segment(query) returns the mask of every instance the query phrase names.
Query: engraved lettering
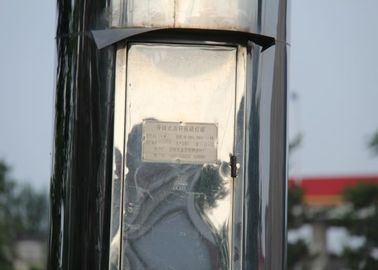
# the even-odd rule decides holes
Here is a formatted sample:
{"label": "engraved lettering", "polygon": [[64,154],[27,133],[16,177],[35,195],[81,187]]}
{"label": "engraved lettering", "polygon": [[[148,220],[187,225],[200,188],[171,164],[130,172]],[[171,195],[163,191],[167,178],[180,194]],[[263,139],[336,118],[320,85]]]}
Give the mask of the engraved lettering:
{"label": "engraved lettering", "polygon": [[143,123],[142,146],[142,160],[146,162],[160,162],[183,163],[204,164],[202,163],[217,162],[217,148],[218,144],[217,137],[217,124],[193,123],[171,122],[161,122],[148,120]]}

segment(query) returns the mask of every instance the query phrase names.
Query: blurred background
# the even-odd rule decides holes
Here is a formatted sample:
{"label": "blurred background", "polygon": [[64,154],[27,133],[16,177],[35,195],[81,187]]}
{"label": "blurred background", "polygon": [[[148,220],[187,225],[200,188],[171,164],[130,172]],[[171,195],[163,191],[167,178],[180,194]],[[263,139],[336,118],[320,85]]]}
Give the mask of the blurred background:
{"label": "blurred background", "polygon": [[[290,47],[288,102],[289,161],[288,206],[288,269],[378,269],[378,53],[376,49],[378,40],[378,0],[290,0]],[[2,0],[0,6],[0,126],[0,270],[45,270],[48,232],[48,198],[54,118],[55,37],[56,8],[55,1],[36,1]]]}

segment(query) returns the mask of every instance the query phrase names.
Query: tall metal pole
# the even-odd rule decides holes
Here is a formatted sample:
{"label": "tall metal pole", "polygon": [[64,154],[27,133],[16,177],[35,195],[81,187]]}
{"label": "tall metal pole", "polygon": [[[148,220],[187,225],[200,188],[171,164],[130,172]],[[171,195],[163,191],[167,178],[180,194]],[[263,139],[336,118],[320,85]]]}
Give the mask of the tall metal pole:
{"label": "tall metal pole", "polygon": [[[189,50],[208,44],[213,44],[210,50],[233,48],[237,51],[236,73],[240,98],[236,95],[234,140],[241,142],[235,144],[233,154],[239,161],[238,175],[232,183],[232,227],[227,240],[231,246],[228,253],[231,263],[223,264],[236,269],[285,269],[286,229],[286,109],[287,83],[286,0],[265,0],[261,1],[239,0],[228,1],[210,0],[197,1],[191,0],[59,0],[58,5],[57,44],[57,70],[55,108],[55,138],[51,187],[51,217],[50,246],[48,264],[48,269],[109,269],[112,254],[118,255],[116,270],[130,269],[126,262],[128,244],[127,232],[122,232],[123,237],[117,240],[113,228],[125,228],[126,210],[116,212],[114,208],[117,203],[120,208],[127,201],[128,169],[126,144],[124,153],[115,151],[116,139],[126,140],[126,133],[118,134],[119,113],[115,112],[120,105],[119,93],[130,93],[126,85],[116,86],[121,81],[116,72],[128,67],[127,50],[121,48],[136,48],[130,51],[130,64],[139,50],[145,49],[142,45],[132,47],[127,40],[140,42],[190,43]],[[115,227],[114,222],[115,213],[122,215]],[[118,164],[126,167],[119,170]],[[123,189],[116,184],[125,185]],[[151,124],[143,127],[152,128]]]}

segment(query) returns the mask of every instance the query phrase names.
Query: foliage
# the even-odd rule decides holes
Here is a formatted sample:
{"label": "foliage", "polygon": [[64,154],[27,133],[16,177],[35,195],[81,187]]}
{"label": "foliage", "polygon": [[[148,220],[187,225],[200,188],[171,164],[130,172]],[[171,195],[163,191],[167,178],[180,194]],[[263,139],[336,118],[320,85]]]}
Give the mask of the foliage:
{"label": "foliage", "polygon": [[[345,228],[353,236],[363,237],[366,242],[359,248],[352,249],[350,248],[345,248],[341,257],[348,269],[353,269],[369,270],[378,269],[378,259],[373,256],[373,252],[378,250],[378,184],[360,182],[356,185],[345,189],[342,194],[343,199],[348,206],[341,216],[336,218],[328,219],[326,224]],[[311,223],[317,220],[319,217],[311,215],[307,208],[303,204],[302,200],[303,196],[303,191],[300,186],[295,185],[288,188],[288,228],[291,229],[299,227],[307,221]],[[304,242],[288,243],[288,267],[289,269],[310,259],[308,255],[308,250]],[[323,209],[323,219],[328,213]]]}
{"label": "foliage", "polygon": [[372,137],[370,140],[369,145],[369,146],[376,155],[378,155],[378,130]]}
{"label": "foliage", "polygon": [[300,240],[294,243],[288,243],[287,246],[287,268],[289,269],[293,269],[296,264],[307,257],[309,253],[308,248],[306,244],[303,240]]}
{"label": "foliage", "polygon": [[12,256],[10,246],[12,237],[14,233],[12,229],[12,222],[9,221],[12,215],[12,211],[9,205],[9,203],[13,201],[14,182],[8,178],[8,168],[5,163],[0,162],[0,269],[9,270],[13,269],[12,262]]}
{"label": "foliage", "polygon": [[21,187],[17,195],[17,199],[16,203],[17,207],[15,210],[15,216],[19,224],[19,231],[28,236],[32,235],[40,237],[46,237],[46,233],[48,229],[48,224],[47,220],[48,212],[48,201],[45,192],[40,192],[34,191],[30,185],[26,185]]}
{"label": "foliage", "polygon": [[303,208],[304,208],[303,203],[303,189],[298,185],[294,185],[288,188],[288,210],[287,217],[288,227],[289,229],[296,228],[302,225],[303,225],[304,221]]}
{"label": "foliage", "polygon": [[303,201],[303,189],[298,185],[294,185],[288,188],[288,208],[291,209],[292,207],[302,205]]}
{"label": "foliage", "polygon": [[374,270],[378,269],[378,260],[374,259],[370,254],[365,254],[366,250],[363,248],[358,249],[354,250],[349,248],[346,248],[343,253],[342,257],[344,258],[349,269]]}
{"label": "foliage", "polygon": [[343,193],[343,199],[347,202],[351,203],[355,207],[353,208],[359,209],[367,207],[371,205],[377,205],[378,203],[378,185],[370,183],[366,183],[360,182],[355,186],[346,188]]}
{"label": "foliage", "polygon": [[[294,229],[301,226],[304,222],[303,207],[303,189],[298,185],[294,185],[289,187],[288,192],[288,211],[287,215],[288,229]],[[309,251],[306,244],[303,240],[299,240],[296,242],[287,244],[287,265],[288,269],[293,269],[298,262],[304,261],[309,254]]]}
{"label": "foliage", "polygon": [[301,146],[303,139],[303,135],[302,133],[298,133],[289,143],[288,148],[289,155],[295,150],[299,148]]}
{"label": "foliage", "polygon": [[288,147],[288,160],[289,158],[288,166],[288,170],[292,169],[293,165],[293,153],[298,149],[299,149],[302,143],[303,139],[303,134],[301,133],[299,133],[289,142]]}
{"label": "foliage", "polygon": [[[288,229],[292,229],[297,228],[308,222],[313,223],[320,219],[324,221],[329,225],[345,228],[351,235],[365,238],[365,243],[358,249],[345,248],[341,256],[342,261],[344,262],[347,269],[373,270],[378,269],[378,259],[376,255],[378,251],[378,185],[361,182],[355,186],[346,188],[342,194],[343,198],[347,205],[340,216],[333,217],[329,215],[334,209],[309,209],[302,203],[303,191],[300,187],[295,185],[288,188]],[[303,263],[311,259],[306,244],[301,241],[294,243],[289,243],[287,247],[288,251],[288,270],[299,265],[303,267]],[[302,139],[301,133],[297,135],[289,144],[289,155],[300,146]],[[378,130],[372,137],[369,143],[369,147],[378,157]]]}
{"label": "foliage", "polygon": [[34,266],[29,269],[31,270],[44,270],[42,269]]}
{"label": "foliage", "polygon": [[15,258],[15,254],[13,250],[13,245],[18,237],[31,236],[37,237],[40,239],[47,237],[48,198],[45,192],[37,192],[29,185],[16,185],[15,181],[10,178],[9,173],[10,169],[5,162],[0,161],[0,270],[13,270],[13,262]]}
{"label": "foliage", "polygon": [[343,253],[342,256],[350,269],[354,269],[369,270],[378,269],[378,260],[372,256],[373,251],[378,249],[378,186],[374,184],[362,182],[353,187],[346,188],[343,193],[343,197],[346,202],[352,205],[352,208],[340,218],[339,223],[348,230],[351,235],[360,236],[364,237],[365,243],[362,247],[355,249],[346,248]]}

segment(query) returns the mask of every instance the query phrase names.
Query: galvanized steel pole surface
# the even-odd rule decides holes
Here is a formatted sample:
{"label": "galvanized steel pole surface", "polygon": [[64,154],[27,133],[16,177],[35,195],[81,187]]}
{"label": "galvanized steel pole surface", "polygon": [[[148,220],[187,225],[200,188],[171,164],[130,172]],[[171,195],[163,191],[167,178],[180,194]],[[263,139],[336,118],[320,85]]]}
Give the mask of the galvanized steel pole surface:
{"label": "galvanized steel pole surface", "polygon": [[120,28],[140,27],[179,28],[202,30],[223,30],[247,32],[275,38],[275,45],[264,51],[254,53],[251,66],[247,68],[247,78],[251,87],[251,94],[245,116],[248,122],[245,173],[247,180],[244,205],[244,224],[247,228],[244,239],[243,269],[285,269],[286,229],[286,107],[287,83],[286,0],[233,0],[205,0],[201,1],[187,0],[62,0],[58,2],[56,95],[55,102],[55,138],[51,187],[51,224],[48,269],[108,269],[110,250],[110,224],[112,181],[115,72],[116,45],[99,50],[90,31]]}

